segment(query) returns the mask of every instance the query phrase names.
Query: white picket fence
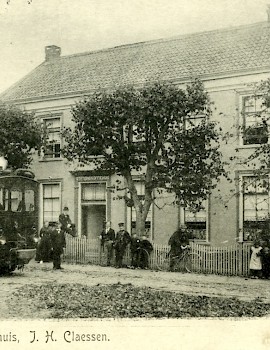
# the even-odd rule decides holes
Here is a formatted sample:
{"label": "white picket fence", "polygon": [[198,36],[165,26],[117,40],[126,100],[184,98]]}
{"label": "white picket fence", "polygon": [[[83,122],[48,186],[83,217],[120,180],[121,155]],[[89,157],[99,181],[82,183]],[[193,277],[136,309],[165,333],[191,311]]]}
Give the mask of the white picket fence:
{"label": "white picket fence", "polygon": [[[233,275],[244,276],[249,274],[250,246],[242,244],[236,244],[232,246],[224,247],[215,247],[192,243],[191,244],[191,252],[200,257],[200,263],[196,265],[196,272],[210,274]],[[92,240],[85,238],[75,237],[75,238],[68,235],[66,238],[66,247],[64,257],[64,261],[72,263],[86,264],[101,265],[105,265],[106,261],[105,253],[100,245],[100,239]],[[168,253],[170,249],[168,245],[163,245],[153,244],[154,248],[150,256],[149,263],[149,269],[156,269],[161,265],[159,260],[164,258],[164,253]],[[123,263],[130,266],[130,256],[128,248],[123,261]]]}

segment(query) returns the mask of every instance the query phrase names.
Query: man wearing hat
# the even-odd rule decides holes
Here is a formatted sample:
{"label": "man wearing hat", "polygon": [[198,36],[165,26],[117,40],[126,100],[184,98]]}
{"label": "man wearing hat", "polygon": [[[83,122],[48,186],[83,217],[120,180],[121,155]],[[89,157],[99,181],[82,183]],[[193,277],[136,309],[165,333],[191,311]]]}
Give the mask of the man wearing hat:
{"label": "man wearing hat", "polygon": [[123,257],[125,253],[127,247],[131,240],[129,233],[124,229],[124,223],[119,223],[118,226],[119,226],[119,230],[116,235],[115,243],[114,244],[115,252],[116,266],[117,268],[121,268],[122,266]]}
{"label": "man wearing hat", "polygon": [[50,238],[51,236],[52,251],[53,269],[62,269],[61,264],[61,256],[63,253],[66,246],[66,243],[64,234],[60,227],[59,223],[58,222],[56,223],[50,223],[49,226],[51,227]]}
{"label": "man wearing hat", "polygon": [[63,209],[63,213],[59,215],[59,220],[61,227],[61,231],[62,229],[63,233],[68,233],[72,235],[73,236],[77,235],[76,234],[75,230],[75,226],[72,222],[69,216],[69,209],[66,205]]}
{"label": "man wearing hat", "polygon": [[107,260],[107,266],[109,266],[111,265],[111,261],[113,257],[113,246],[115,239],[115,232],[111,227],[111,222],[109,221],[108,220],[105,224],[105,228],[102,232],[100,236],[101,242],[101,247],[105,247],[106,256]]}
{"label": "man wearing hat", "polygon": [[189,247],[189,236],[188,234],[186,225],[182,225],[173,233],[168,242],[168,244],[171,248],[169,253],[170,257],[170,265],[169,269],[170,271],[174,271],[174,267],[176,259],[179,255],[180,257],[183,252],[183,251]]}

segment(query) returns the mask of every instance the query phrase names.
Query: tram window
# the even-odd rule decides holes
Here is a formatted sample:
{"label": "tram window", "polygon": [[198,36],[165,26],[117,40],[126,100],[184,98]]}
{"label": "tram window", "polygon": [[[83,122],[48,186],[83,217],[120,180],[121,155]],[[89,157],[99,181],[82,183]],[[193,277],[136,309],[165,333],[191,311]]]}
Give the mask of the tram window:
{"label": "tram window", "polygon": [[0,211],[6,210],[5,209],[5,198],[3,188],[0,188]]}
{"label": "tram window", "polygon": [[34,200],[34,191],[32,190],[26,190],[25,193],[25,210],[31,212],[29,211],[33,211],[35,210],[34,203],[35,205]]}
{"label": "tram window", "polygon": [[22,196],[22,192],[21,192],[17,190],[11,190],[10,193],[10,199],[8,196],[9,196],[7,192],[8,202],[9,200],[11,203],[11,211],[13,212],[18,211],[22,211],[24,210],[23,205]]}

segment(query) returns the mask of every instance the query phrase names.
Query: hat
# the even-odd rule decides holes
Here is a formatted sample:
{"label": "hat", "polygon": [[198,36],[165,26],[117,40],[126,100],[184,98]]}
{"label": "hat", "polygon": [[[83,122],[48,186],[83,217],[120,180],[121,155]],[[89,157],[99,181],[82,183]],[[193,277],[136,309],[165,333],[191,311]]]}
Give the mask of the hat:
{"label": "hat", "polygon": [[123,227],[124,225],[124,223],[119,223],[118,225],[119,227]]}
{"label": "hat", "polygon": [[69,210],[70,209],[66,206],[62,209],[65,211]]}

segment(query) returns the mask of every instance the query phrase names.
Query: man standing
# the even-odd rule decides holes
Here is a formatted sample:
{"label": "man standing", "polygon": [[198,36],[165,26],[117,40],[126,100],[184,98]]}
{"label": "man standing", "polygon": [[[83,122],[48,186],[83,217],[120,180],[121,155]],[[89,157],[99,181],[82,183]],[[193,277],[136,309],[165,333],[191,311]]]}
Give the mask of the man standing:
{"label": "man standing", "polygon": [[185,249],[189,246],[189,239],[188,235],[186,231],[186,226],[182,225],[178,230],[174,232],[170,238],[168,243],[171,247],[169,254],[170,254],[170,271],[174,271],[175,258],[181,255]]}
{"label": "man standing", "polygon": [[111,222],[107,220],[105,228],[102,232],[100,236],[101,242],[101,247],[104,247],[105,249],[107,261],[107,266],[110,266],[113,258],[113,246],[115,239],[115,232],[111,227]]}
{"label": "man standing", "polygon": [[117,268],[121,268],[122,266],[123,257],[125,253],[127,246],[130,242],[131,239],[129,234],[124,228],[124,223],[119,223],[118,226],[119,226],[119,230],[116,235],[115,243],[114,243],[116,262],[116,266]]}
{"label": "man standing", "polygon": [[53,269],[62,269],[61,264],[61,255],[63,254],[63,250],[66,246],[65,236],[64,233],[60,227],[59,223],[56,223],[54,227],[52,227],[52,230],[50,234],[51,235],[52,253],[53,265]]}

